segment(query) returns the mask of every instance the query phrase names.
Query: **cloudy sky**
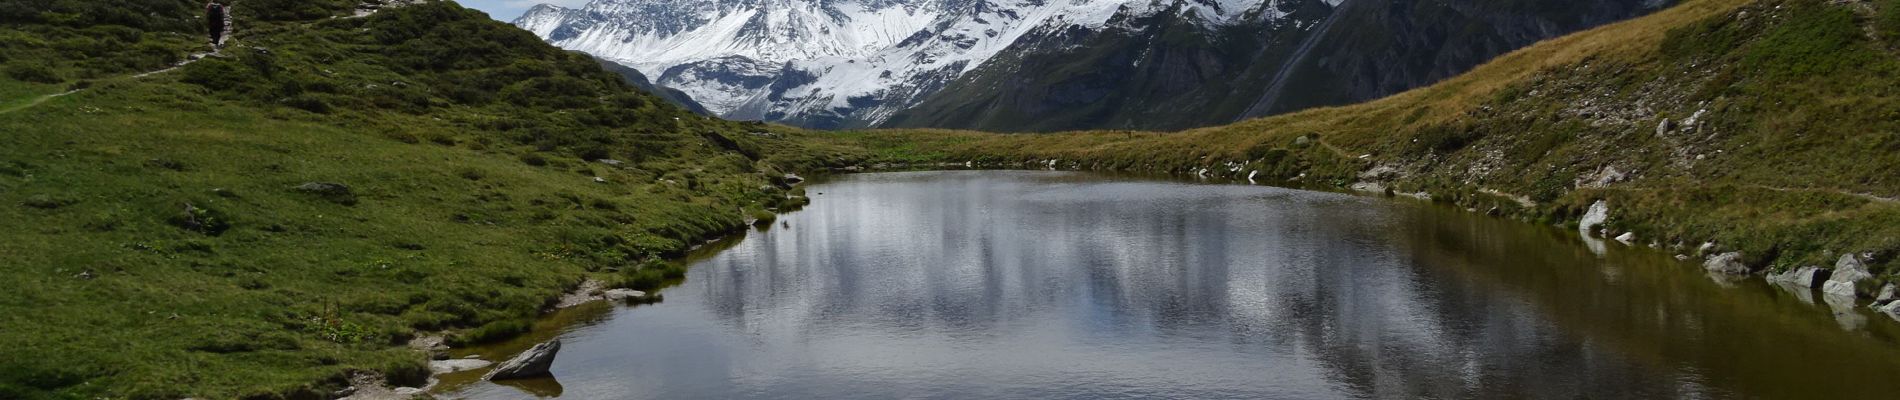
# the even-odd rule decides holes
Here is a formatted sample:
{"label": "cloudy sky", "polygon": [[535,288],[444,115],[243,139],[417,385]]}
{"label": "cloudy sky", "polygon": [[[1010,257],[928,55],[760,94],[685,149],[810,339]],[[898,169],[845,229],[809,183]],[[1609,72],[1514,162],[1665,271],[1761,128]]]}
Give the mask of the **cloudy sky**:
{"label": "cloudy sky", "polygon": [[484,11],[497,20],[511,21],[522,14],[527,9],[537,4],[545,3],[571,7],[577,7],[585,4],[589,0],[456,0],[464,6]]}

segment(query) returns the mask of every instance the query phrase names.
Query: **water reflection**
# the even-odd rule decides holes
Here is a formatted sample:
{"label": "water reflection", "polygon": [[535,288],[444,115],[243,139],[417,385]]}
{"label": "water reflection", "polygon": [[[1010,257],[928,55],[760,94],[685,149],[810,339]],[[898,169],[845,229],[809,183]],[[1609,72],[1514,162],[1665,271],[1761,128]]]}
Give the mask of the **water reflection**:
{"label": "water reflection", "polygon": [[[1682,398],[1785,397],[1859,398],[1900,390],[1900,352],[1893,346],[1894,324],[1862,319],[1844,332],[1831,316],[1752,281],[1723,288],[1665,257],[1610,246],[1600,255],[1555,230],[1382,200],[1258,187],[1124,181],[1070,173],[947,172],[858,175],[822,185],[814,205],[696,265],[683,286],[667,290],[665,304],[619,311],[614,317],[570,332],[554,372],[566,386],[552,394],[580,398],[1393,398]],[[520,398],[520,389],[475,383],[454,394],[475,398]]]}

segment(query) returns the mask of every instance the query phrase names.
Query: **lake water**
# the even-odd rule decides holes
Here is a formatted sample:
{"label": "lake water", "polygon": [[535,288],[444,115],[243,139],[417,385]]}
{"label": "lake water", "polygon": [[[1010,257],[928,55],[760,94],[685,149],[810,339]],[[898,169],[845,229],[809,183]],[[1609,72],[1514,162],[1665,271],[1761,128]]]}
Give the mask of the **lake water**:
{"label": "lake water", "polygon": [[479,372],[448,377],[438,392],[451,398],[514,399],[532,396],[584,399],[1192,398],[1199,399],[1452,398],[1895,398],[1900,395],[1900,330],[1887,317],[1844,307],[1837,313],[1816,294],[1764,285],[1759,278],[1723,283],[1663,254],[1610,244],[1600,255],[1570,232],[1405,201],[1263,187],[1127,179],[1079,173],[990,171],[854,174],[809,187],[815,203],[696,261],[683,284],[664,290],[665,303],[634,307],[601,304],[562,312],[522,341],[473,351],[496,359],[557,334],[564,342],[551,378],[502,385],[470,381]]}

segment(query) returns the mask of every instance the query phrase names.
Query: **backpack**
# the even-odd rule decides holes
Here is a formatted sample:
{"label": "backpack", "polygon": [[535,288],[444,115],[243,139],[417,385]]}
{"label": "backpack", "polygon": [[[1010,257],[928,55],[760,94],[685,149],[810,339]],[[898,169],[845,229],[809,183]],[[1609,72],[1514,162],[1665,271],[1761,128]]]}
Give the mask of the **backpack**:
{"label": "backpack", "polygon": [[213,3],[208,8],[209,17],[216,21],[222,21],[225,17],[225,10],[222,4]]}

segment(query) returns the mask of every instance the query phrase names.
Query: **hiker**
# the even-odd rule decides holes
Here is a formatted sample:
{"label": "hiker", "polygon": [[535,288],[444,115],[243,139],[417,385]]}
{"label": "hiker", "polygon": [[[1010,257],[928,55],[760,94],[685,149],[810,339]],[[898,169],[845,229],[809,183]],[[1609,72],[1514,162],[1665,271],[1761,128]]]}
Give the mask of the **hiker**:
{"label": "hiker", "polygon": [[229,7],[223,3],[223,0],[213,0],[206,5],[207,15],[207,22],[211,43],[214,48],[221,48],[230,31],[231,25]]}

